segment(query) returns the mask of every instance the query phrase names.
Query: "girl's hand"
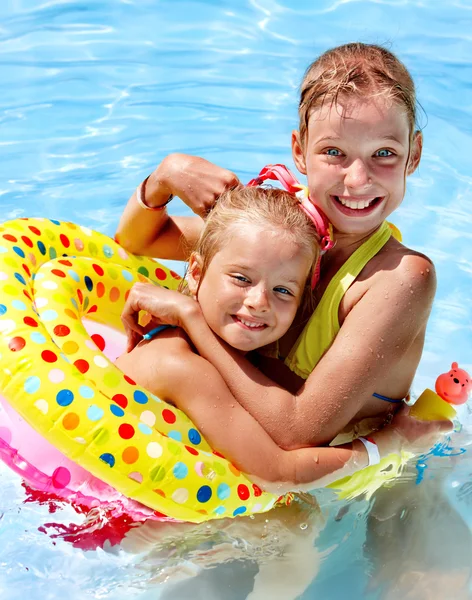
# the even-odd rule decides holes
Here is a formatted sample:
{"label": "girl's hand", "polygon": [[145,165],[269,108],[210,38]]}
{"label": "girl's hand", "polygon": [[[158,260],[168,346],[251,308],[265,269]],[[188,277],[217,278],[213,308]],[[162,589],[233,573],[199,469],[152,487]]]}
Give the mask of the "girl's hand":
{"label": "girl's hand", "polygon": [[131,289],[125,304],[121,317],[127,337],[127,352],[131,351],[141,340],[149,326],[145,328],[139,324],[139,311],[146,311],[152,318],[153,327],[162,324],[166,324],[184,328],[184,321],[200,310],[198,303],[191,298],[173,290],[169,290],[149,283],[136,283]]}
{"label": "girl's hand", "polygon": [[454,427],[452,421],[423,421],[415,418],[409,415],[410,407],[405,405],[397,412],[389,426],[374,435],[375,441],[379,437],[379,445],[383,446],[381,456],[385,456],[388,452],[398,452],[402,450],[416,454],[421,454],[426,453],[445,435],[452,432]]}
{"label": "girl's hand", "polygon": [[167,156],[160,164],[150,177],[147,186],[147,194],[151,197],[154,188],[158,186],[166,188],[170,194],[177,196],[196,214],[203,218],[207,215],[220,195],[226,190],[238,186],[240,182],[235,174],[208,161],[198,157],[175,153]]}

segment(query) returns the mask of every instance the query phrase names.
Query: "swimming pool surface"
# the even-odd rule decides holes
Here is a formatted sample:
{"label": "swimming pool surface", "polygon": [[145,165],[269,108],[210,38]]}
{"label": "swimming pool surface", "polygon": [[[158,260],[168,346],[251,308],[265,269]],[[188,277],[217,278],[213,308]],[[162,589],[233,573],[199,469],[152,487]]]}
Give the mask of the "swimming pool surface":
{"label": "swimming pool surface", "polygon": [[[386,43],[411,69],[422,105],[425,145],[421,167],[410,180],[406,200],[394,218],[408,244],[434,258],[440,285],[414,390],[432,386],[437,375],[448,370],[453,359],[472,372],[472,36],[472,1],[352,0],[212,0],[187,2],[178,0],[10,0],[0,4],[0,221],[29,215],[74,221],[113,235],[121,211],[134,188],[167,153],[177,151],[200,155],[234,171],[246,182],[266,163],[284,162],[293,168],[290,153],[290,133],[297,125],[297,87],[307,65],[326,48],[350,41]],[[0,599],[9,600],[32,597],[38,600],[139,599],[273,599],[454,599],[471,598],[472,463],[467,448],[472,432],[454,435],[444,456],[428,459],[423,481],[416,485],[414,468],[393,490],[383,490],[370,502],[340,503],[327,491],[317,495],[322,509],[303,507],[259,517],[199,525],[155,525],[132,529],[120,545],[109,540],[94,550],[89,540],[109,537],[104,514],[77,515],[71,507],[31,501],[15,475],[0,464]],[[187,208],[176,199],[171,210],[184,214]],[[463,416],[470,429],[470,416],[465,408]]]}

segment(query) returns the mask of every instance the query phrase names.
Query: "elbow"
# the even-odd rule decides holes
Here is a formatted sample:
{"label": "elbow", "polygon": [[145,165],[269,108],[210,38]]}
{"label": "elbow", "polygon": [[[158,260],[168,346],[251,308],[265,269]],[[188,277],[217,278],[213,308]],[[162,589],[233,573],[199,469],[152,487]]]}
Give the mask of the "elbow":
{"label": "elbow", "polygon": [[307,436],[307,419],[302,415],[298,409],[298,404],[297,397],[293,395],[280,416],[280,422],[273,428],[276,432],[272,437],[279,447],[285,451],[290,451],[312,445],[311,434]]}
{"label": "elbow", "polygon": [[118,228],[114,236],[114,240],[125,250],[129,253],[135,255],[145,255],[145,247],[139,244],[137,240],[128,238],[121,233],[120,228]]}

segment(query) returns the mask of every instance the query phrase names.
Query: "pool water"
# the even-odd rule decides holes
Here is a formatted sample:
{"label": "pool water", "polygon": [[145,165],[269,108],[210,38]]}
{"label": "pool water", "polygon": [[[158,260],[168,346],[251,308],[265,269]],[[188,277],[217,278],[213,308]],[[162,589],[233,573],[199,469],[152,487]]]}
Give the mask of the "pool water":
{"label": "pool water", "polygon": [[[293,168],[290,152],[290,133],[297,125],[297,88],[307,64],[328,47],[354,40],[387,44],[411,68],[422,107],[425,143],[421,167],[410,180],[406,199],[394,219],[409,245],[431,256],[437,267],[439,285],[423,358],[413,387],[418,393],[455,361],[471,372],[472,296],[472,118],[472,1],[366,0],[207,0],[186,2],[178,0],[10,0],[0,4],[0,206],[0,221],[23,216],[42,216],[73,221],[113,235],[121,211],[134,188],[169,151],[197,154],[235,171],[244,182],[267,163],[282,162]],[[394,489],[381,490],[371,501],[340,502],[328,491],[317,494],[319,506],[300,505],[259,517],[190,525],[107,523],[106,513],[78,514],[70,507],[32,497],[13,473],[0,465],[0,599],[15,600],[32,595],[39,600],[138,599],[270,599],[313,598],[452,599],[471,598],[472,463],[468,449],[471,418],[467,407],[461,412],[467,427],[453,437],[441,456],[428,457],[420,484],[414,465]],[[171,210],[184,215],[188,209],[176,199]]]}

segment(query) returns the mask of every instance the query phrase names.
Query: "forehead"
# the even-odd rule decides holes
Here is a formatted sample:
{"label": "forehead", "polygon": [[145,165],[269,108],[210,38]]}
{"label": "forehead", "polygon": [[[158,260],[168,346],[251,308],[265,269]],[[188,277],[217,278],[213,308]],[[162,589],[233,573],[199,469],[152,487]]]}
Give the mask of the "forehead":
{"label": "forehead", "polygon": [[297,243],[295,236],[283,228],[277,227],[270,229],[268,225],[264,226],[248,223],[246,224],[235,224],[227,233],[227,237],[219,251],[215,255],[214,259],[221,264],[238,264],[252,268],[266,269],[278,274],[293,274],[291,270],[295,262],[309,265],[312,258],[304,244]]}
{"label": "forehead", "polygon": [[340,138],[352,136],[359,138],[378,138],[387,139],[391,137],[403,143],[409,140],[409,123],[407,114],[404,108],[391,100],[381,97],[374,99],[363,100],[352,98],[341,98],[336,102],[326,101],[324,105],[311,111],[308,123],[308,136]]}

